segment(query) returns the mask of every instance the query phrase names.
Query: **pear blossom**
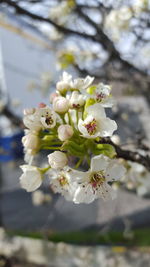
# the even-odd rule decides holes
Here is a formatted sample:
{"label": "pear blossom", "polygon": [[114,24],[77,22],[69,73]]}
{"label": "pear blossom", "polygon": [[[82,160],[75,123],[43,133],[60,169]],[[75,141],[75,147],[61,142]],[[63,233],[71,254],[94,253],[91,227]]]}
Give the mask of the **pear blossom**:
{"label": "pear blossom", "polygon": [[73,80],[71,84],[72,89],[77,90],[85,90],[91,85],[94,80],[94,77],[88,76],[85,77],[87,78],[78,78]]}
{"label": "pear blossom", "polygon": [[85,120],[79,119],[78,128],[79,130],[85,138],[89,138],[104,137],[112,136],[113,132],[117,129],[117,125],[115,121],[108,118],[107,118],[103,107],[98,103],[95,104],[90,106],[86,109],[87,114],[88,114]]}
{"label": "pear blossom", "polygon": [[69,108],[69,103],[68,99],[64,98],[66,97],[59,96],[57,97],[55,97],[53,101],[53,107],[54,111],[59,113],[62,114],[67,112]]}
{"label": "pear blossom", "polygon": [[56,123],[56,115],[54,111],[50,108],[47,106],[45,106],[41,108],[37,108],[35,112],[32,114],[26,115],[23,120],[25,126],[31,130],[38,131],[41,129],[46,128],[44,129],[51,128],[55,127]]}
{"label": "pear blossom", "polygon": [[114,100],[111,95],[111,87],[108,85],[106,85],[102,83],[101,83],[97,85],[93,91],[93,93],[91,94],[87,94],[87,92],[83,92],[83,89],[82,92],[83,94],[87,95],[88,98],[94,98],[96,102],[101,104],[102,106],[106,108],[108,107],[112,107],[114,103]]}
{"label": "pear blossom", "polygon": [[58,128],[58,137],[61,141],[65,141],[71,138],[74,132],[72,126],[65,124],[67,125],[60,125]]}
{"label": "pear blossom", "polygon": [[84,104],[85,103],[84,96],[77,91],[73,91],[71,96],[69,100],[70,108],[74,108],[77,109],[81,108]]}
{"label": "pear blossom", "polygon": [[48,159],[49,165],[52,167],[50,168],[56,169],[60,169],[67,165],[68,160],[66,154],[62,152],[58,151],[56,151],[48,155]]}
{"label": "pear blossom", "polygon": [[55,92],[54,92],[50,94],[50,103],[52,104],[55,98],[55,97],[59,96],[59,94]]}
{"label": "pear blossom", "polygon": [[63,93],[70,89],[71,87],[72,79],[72,75],[68,74],[67,72],[63,72],[61,79],[58,83],[57,81],[56,88],[56,90],[61,93]]}
{"label": "pear blossom", "polygon": [[67,166],[62,170],[61,171],[55,170],[53,169],[49,170],[49,175],[50,183],[52,190],[56,193],[60,193],[64,196],[66,200],[70,201],[73,200],[75,189],[76,191],[76,187],[77,183],[75,182],[70,181],[70,176],[69,174],[70,170],[68,166]]}
{"label": "pear blossom", "polygon": [[111,159],[107,157],[102,155],[98,155],[98,156],[93,157],[91,161],[91,165],[90,169],[86,172],[77,171],[72,169],[70,173],[69,172],[70,178],[70,180],[75,181],[79,184],[78,185],[74,195],[73,201],[78,204],[79,203],[90,203],[94,201],[95,199],[102,198],[103,200],[107,200],[112,199],[115,197],[115,192],[112,188],[108,183],[109,182],[115,181],[121,178],[125,173],[125,168],[116,160],[111,160]]}
{"label": "pear blossom", "polygon": [[20,183],[22,188],[26,190],[27,192],[31,192],[37,190],[35,189],[39,188],[42,183],[43,176],[42,175],[42,174],[38,168],[34,166],[28,165],[23,165],[19,167],[23,170],[23,173],[20,178]]}

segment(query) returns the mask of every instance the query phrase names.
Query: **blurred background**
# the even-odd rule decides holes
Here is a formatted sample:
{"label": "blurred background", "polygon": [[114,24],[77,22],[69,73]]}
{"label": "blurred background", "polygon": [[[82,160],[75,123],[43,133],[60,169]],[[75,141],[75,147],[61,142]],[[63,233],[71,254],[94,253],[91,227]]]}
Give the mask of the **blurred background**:
{"label": "blurred background", "polygon": [[[138,165],[133,168],[135,180],[129,179],[124,187],[114,186],[118,194],[117,199],[106,203],[102,200],[98,200],[89,205],[83,204],[77,205],[67,201],[59,195],[53,193],[49,187],[48,179],[36,194],[27,193],[19,187],[19,177],[22,173],[18,166],[23,164],[23,151],[21,140],[23,135],[22,110],[27,107],[35,107],[40,101],[49,104],[50,93],[55,89],[55,85],[64,70],[70,73],[75,77],[84,77],[88,75],[96,77],[96,81],[112,85],[112,92],[116,100],[116,105],[112,111],[108,111],[110,116],[117,121],[118,129],[112,140],[123,148],[139,151],[145,155],[149,153],[150,142],[150,125],[149,121],[150,93],[150,0],[65,0],[61,1],[57,0],[31,0],[27,1],[19,0],[0,0],[0,7],[0,228],[0,266],[31,266],[35,264],[43,266],[133,266],[150,266],[149,261],[150,256],[148,248],[128,251],[127,246],[150,246],[150,173],[148,182],[143,185],[146,189],[142,194],[137,191],[136,175],[139,175]],[[21,239],[11,241],[14,236],[22,236],[36,238],[45,242],[49,239],[54,242],[47,248],[43,246],[43,262],[38,254],[39,245],[34,243],[35,250],[30,259]],[[40,154],[36,161],[42,162],[44,156]],[[18,244],[24,248],[24,253]],[[82,245],[78,250],[78,245]]]}

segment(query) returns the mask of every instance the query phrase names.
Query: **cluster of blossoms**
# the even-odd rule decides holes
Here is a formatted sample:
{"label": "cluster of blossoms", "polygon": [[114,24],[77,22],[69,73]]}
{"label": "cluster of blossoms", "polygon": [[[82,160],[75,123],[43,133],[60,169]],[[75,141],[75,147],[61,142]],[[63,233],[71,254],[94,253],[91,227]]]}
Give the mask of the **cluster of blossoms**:
{"label": "cluster of blossoms", "polygon": [[132,190],[136,191],[139,196],[143,196],[149,194],[150,194],[150,172],[148,172],[146,168],[142,165],[141,164],[129,161],[126,162],[126,167],[127,171],[125,176],[119,181],[123,183],[123,184],[128,190]]}
{"label": "cluster of blossoms", "polygon": [[[114,102],[111,93],[111,87],[102,83],[95,84],[93,77],[88,76],[84,79],[80,78],[74,79],[68,73],[64,72],[60,80],[56,85],[56,91],[50,95],[50,107],[41,102],[38,107],[24,110],[24,124],[27,128],[25,131],[25,135],[22,140],[24,146],[25,156],[25,160],[28,164],[21,166],[23,173],[20,178],[21,186],[29,192],[36,190],[42,183],[45,173],[47,172],[52,190],[57,193],[61,193],[66,199],[78,203],[90,203],[98,198],[106,200],[114,197],[114,191],[111,186],[112,182],[117,180],[124,176],[125,172],[125,168],[115,157],[116,153],[114,147],[108,144],[103,144],[102,139],[106,137],[111,137],[117,128],[116,122],[107,117],[105,112],[105,108],[111,108]],[[48,151],[47,160],[47,167],[43,168],[32,166],[33,157],[42,150]]]}
{"label": "cluster of blossoms", "polygon": [[129,5],[125,5],[121,7],[118,9],[112,9],[106,17],[105,20],[105,27],[106,31],[109,31],[115,41],[118,41],[120,38],[122,33],[127,32],[129,31],[132,24],[131,23],[132,19],[138,17],[139,17],[142,12],[148,11],[149,7],[149,5],[148,0],[135,0],[133,4],[134,5],[127,6]]}

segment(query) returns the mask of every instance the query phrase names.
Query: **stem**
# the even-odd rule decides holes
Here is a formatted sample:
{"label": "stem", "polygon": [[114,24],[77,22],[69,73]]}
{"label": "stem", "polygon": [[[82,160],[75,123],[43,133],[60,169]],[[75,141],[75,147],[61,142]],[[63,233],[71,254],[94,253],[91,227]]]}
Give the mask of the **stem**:
{"label": "stem", "polygon": [[42,146],[41,149],[54,150],[60,150],[62,148],[60,147],[52,147],[46,146]]}
{"label": "stem", "polygon": [[39,168],[40,172],[42,172],[42,174],[44,174],[52,167],[49,166],[45,168]]}
{"label": "stem", "polygon": [[83,158],[80,158],[76,164],[75,167],[75,169],[79,168],[79,167],[81,164],[83,160]]}

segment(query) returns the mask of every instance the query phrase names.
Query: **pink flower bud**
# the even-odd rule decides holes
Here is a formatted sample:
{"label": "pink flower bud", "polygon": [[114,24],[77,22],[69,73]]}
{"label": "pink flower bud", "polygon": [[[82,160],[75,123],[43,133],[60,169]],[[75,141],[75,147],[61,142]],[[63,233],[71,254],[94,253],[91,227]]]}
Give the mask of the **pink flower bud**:
{"label": "pink flower bud", "polygon": [[67,112],[69,108],[69,102],[65,97],[59,96],[57,97],[55,97],[53,103],[53,107],[54,111],[59,113],[62,114]]}
{"label": "pink flower bud", "polygon": [[26,116],[27,115],[32,115],[35,111],[37,109],[33,108],[27,108],[23,110],[23,114]]}
{"label": "pink flower bud", "polygon": [[67,157],[65,153],[58,151],[56,151],[48,155],[48,159],[49,165],[52,167],[50,168],[56,169],[60,169],[64,167],[64,165],[65,167],[68,161]]}
{"label": "pink flower bud", "polygon": [[38,104],[38,108],[45,108],[46,106],[46,104],[42,102]]}
{"label": "pink flower bud", "polygon": [[39,144],[39,137],[37,135],[30,133],[28,134],[22,138],[22,142],[25,148],[28,149],[36,150],[38,148]]}
{"label": "pink flower bud", "polygon": [[58,138],[62,141],[63,141],[67,140],[71,138],[74,132],[73,133],[73,129],[72,126],[68,125],[60,125],[58,128]]}

